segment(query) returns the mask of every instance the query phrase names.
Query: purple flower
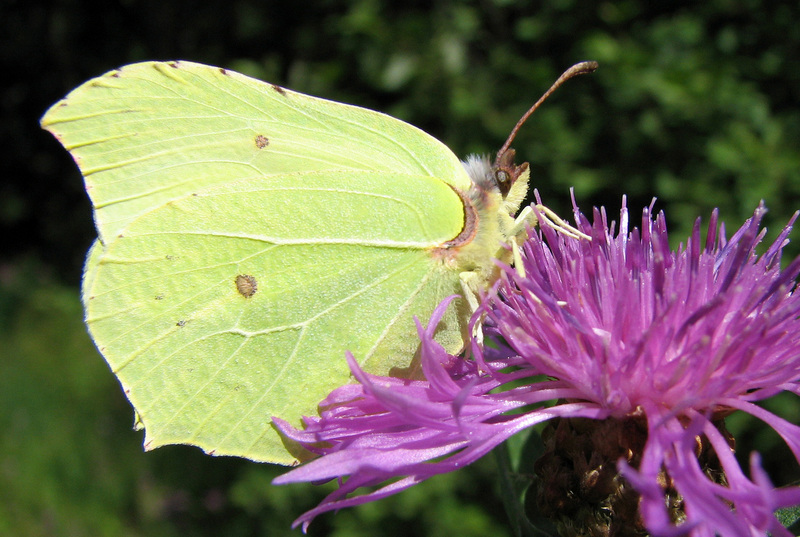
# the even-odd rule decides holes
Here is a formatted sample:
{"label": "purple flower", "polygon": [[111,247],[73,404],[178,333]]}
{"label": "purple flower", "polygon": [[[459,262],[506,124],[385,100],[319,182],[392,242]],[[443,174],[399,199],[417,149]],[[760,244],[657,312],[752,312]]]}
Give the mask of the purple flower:
{"label": "purple flower", "polygon": [[[670,251],[663,212],[652,218],[649,208],[644,210],[640,229],[629,230],[627,209],[623,205],[617,234],[603,211],[595,210],[592,223],[575,209],[576,228],[592,239],[570,237],[544,222],[522,248],[522,264],[507,268],[473,319],[482,322],[484,337],[498,344],[483,348],[473,341],[473,358],[450,357],[433,339],[434,329],[448,302],[439,305],[426,329],[419,328],[425,381],[378,377],[365,374],[350,355],[350,367],[359,384],[340,387],[321,403],[321,418],[306,418],[304,431],[275,419],[283,434],[322,456],[275,479],[275,484],[339,479],[339,488],[295,522],[305,527],[319,513],[376,500],[405,489],[432,476],[467,466],[519,431],[550,419],[552,427],[544,442],[550,451],[538,462],[541,504],[573,509],[557,498],[561,488],[587,490],[586,499],[603,492],[602,509],[616,513],[617,523],[638,524],[651,535],[733,536],[790,535],[773,516],[775,509],[800,504],[800,487],[775,488],[753,454],[748,478],[735,459],[722,419],[735,410],[747,412],[774,428],[800,461],[800,428],[753,404],[785,390],[800,395],[800,294],[794,294],[800,257],[782,272],[779,260],[794,218],[764,255],[756,256],[755,248],[765,234],[758,229],[765,210],[762,205],[729,241],[713,212],[704,246],[698,220],[686,245]],[[582,475],[566,475],[565,467],[582,471]],[[633,505],[634,521],[622,516]],[[566,525],[580,518],[571,510]]]}

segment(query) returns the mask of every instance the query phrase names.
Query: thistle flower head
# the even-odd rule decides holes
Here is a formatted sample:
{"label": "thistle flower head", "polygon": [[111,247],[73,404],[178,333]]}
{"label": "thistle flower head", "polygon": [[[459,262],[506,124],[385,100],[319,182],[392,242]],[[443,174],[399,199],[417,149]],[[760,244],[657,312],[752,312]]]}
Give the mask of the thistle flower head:
{"label": "thistle flower head", "polygon": [[[780,258],[792,221],[761,257],[754,250],[765,234],[759,228],[765,210],[763,206],[728,240],[715,212],[703,242],[698,220],[688,241],[673,252],[669,246],[664,215],[644,210],[640,227],[631,229],[624,203],[618,228],[596,209],[591,222],[575,209],[576,228],[591,239],[563,235],[545,221],[521,248],[521,263],[507,268],[473,319],[482,322],[484,337],[498,344],[484,347],[473,341],[472,359],[448,356],[432,336],[447,303],[439,306],[426,329],[420,328],[424,381],[369,376],[349,357],[351,369],[359,383],[335,390],[323,404],[320,418],[307,418],[304,431],[276,420],[283,433],[323,456],[276,479],[276,483],[340,479],[340,488],[297,521],[305,525],[319,513],[384,497],[409,487],[429,477],[468,465],[514,434],[537,423],[552,420],[553,429],[545,438],[549,451],[539,463],[541,504],[574,509],[557,498],[561,487],[586,489],[585,502],[598,502],[602,509],[580,510],[590,522],[605,512],[607,528],[588,533],[714,536],[789,535],[772,514],[779,508],[800,503],[800,487],[775,489],[753,455],[748,478],[735,459],[722,419],[737,409],[751,414],[775,429],[800,461],[800,428],[754,404],[785,390],[800,395],[800,295],[794,293],[800,258],[781,271]],[[577,446],[593,455],[568,464],[583,475],[565,476],[563,461]],[[581,534],[572,510],[561,532]],[[359,488],[380,487],[351,497]]]}

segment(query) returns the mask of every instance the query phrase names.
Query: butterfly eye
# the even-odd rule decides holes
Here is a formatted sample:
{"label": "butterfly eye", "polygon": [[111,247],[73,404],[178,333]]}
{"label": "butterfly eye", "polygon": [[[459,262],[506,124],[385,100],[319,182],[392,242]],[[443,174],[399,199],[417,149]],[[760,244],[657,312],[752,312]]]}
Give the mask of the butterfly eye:
{"label": "butterfly eye", "polygon": [[500,169],[495,172],[495,178],[499,186],[500,185],[505,185],[510,181],[510,177],[507,171]]}
{"label": "butterfly eye", "polygon": [[499,167],[494,169],[494,177],[496,185],[501,194],[504,196],[508,193],[514,181],[514,177],[513,173],[511,173],[505,168]]}

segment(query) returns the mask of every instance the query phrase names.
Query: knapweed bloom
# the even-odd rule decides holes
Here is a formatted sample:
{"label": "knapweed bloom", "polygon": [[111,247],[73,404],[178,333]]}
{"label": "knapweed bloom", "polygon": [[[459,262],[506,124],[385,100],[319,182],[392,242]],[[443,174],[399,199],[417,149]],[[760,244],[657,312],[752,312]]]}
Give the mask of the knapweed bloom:
{"label": "knapweed bloom", "polygon": [[[775,509],[800,504],[800,487],[775,488],[753,454],[747,472],[738,465],[722,418],[734,411],[745,411],[775,429],[800,461],[800,428],[754,404],[785,390],[800,395],[800,293],[795,293],[800,258],[781,271],[779,259],[793,220],[762,256],[754,251],[764,234],[759,225],[766,210],[762,207],[728,240],[715,212],[703,242],[698,220],[687,243],[674,251],[669,247],[664,216],[645,208],[640,228],[630,229],[627,209],[623,205],[618,232],[602,210],[595,210],[592,222],[575,210],[576,228],[588,237],[570,236],[543,222],[521,249],[521,264],[507,268],[473,319],[482,323],[483,338],[497,343],[483,347],[474,341],[471,358],[448,356],[432,337],[446,303],[440,306],[426,329],[420,329],[424,381],[367,376],[349,356],[350,367],[359,384],[340,387],[321,403],[321,418],[306,418],[303,431],[276,420],[283,433],[322,456],[274,480],[278,483],[339,479],[339,487],[317,507],[297,519],[305,527],[319,513],[375,500],[408,488],[432,476],[468,465],[514,434],[541,422],[550,421],[544,437],[547,452],[537,464],[539,504],[557,523],[562,534],[735,536],[790,535],[773,516]],[[573,527],[605,523],[605,530]]]}

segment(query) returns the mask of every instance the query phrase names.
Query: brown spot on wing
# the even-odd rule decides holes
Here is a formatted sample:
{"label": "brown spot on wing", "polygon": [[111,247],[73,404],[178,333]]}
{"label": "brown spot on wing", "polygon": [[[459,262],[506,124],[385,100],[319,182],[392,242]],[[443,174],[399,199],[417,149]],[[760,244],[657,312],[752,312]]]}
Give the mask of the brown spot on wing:
{"label": "brown spot on wing", "polygon": [[256,293],[257,289],[257,282],[255,278],[251,275],[238,275],[235,280],[237,290],[243,297],[248,298],[252,297]]}
{"label": "brown spot on wing", "polygon": [[255,144],[258,149],[262,149],[269,145],[269,139],[265,136],[264,136],[260,134],[255,137]]}

